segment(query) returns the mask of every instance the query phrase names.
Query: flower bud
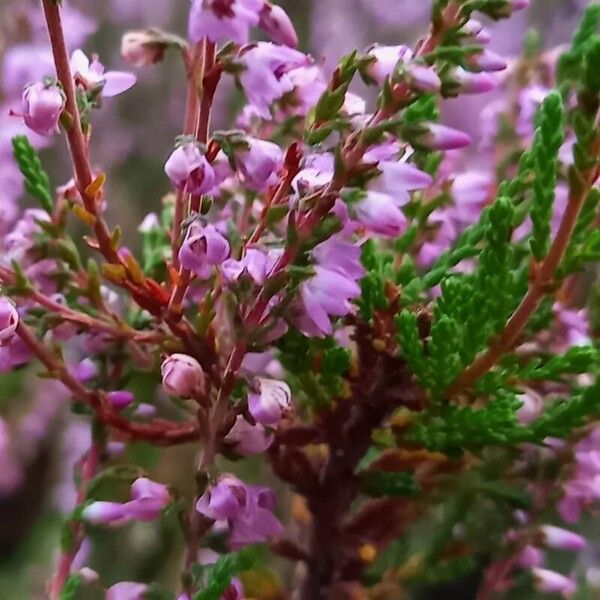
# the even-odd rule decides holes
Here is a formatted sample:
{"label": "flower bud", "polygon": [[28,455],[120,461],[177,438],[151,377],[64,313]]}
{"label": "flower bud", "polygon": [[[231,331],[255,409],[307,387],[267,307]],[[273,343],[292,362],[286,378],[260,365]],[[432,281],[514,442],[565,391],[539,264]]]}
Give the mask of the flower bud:
{"label": "flower bud", "polygon": [[290,47],[295,48],[298,46],[298,38],[293,25],[288,15],[280,6],[272,4],[266,1],[259,15],[259,27],[263,29],[269,36],[273,42]]}
{"label": "flower bud", "polygon": [[82,513],[82,518],[89,523],[96,525],[117,525],[126,522],[128,518],[123,504],[114,502],[100,501],[96,501],[87,506]]}
{"label": "flower bud", "polygon": [[540,528],[540,529],[544,542],[548,547],[562,550],[577,551],[586,547],[586,540],[581,536],[571,531],[558,527],[550,525],[546,525]]}
{"label": "flower bud", "polygon": [[106,590],[105,600],[145,600],[146,594],[149,590],[149,587],[145,584],[133,582],[122,581],[124,582],[118,582]]}
{"label": "flower bud", "polygon": [[19,320],[18,312],[14,304],[7,297],[0,297],[0,345],[10,340],[15,333]]}
{"label": "flower bud", "polygon": [[410,85],[415,89],[426,92],[436,92],[440,90],[441,86],[441,81],[435,70],[431,67],[428,67],[421,65],[414,64],[407,66],[406,72],[408,73]]}
{"label": "flower bud", "polygon": [[131,494],[132,500],[124,504],[124,509],[125,513],[129,518],[142,521],[149,521],[157,519],[161,512],[171,501],[171,497],[167,486],[150,480],[146,478],[142,477],[134,481],[131,487]]}
{"label": "flower bud", "polygon": [[412,52],[410,48],[404,45],[396,46],[383,46],[375,45],[368,51],[367,56],[372,59],[366,68],[366,74],[378,84],[382,85],[386,77],[391,76],[395,69],[399,61],[406,62],[412,58]]}
{"label": "flower bud", "polygon": [[548,593],[555,593],[562,594],[567,597],[571,596],[576,590],[576,583],[571,579],[551,570],[542,568],[533,568],[532,572],[534,579],[534,584],[537,591]]}
{"label": "flower bud", "polygon": [[167,44],[157,41],[157,35],[151,31],[143,31],[129,31],[124,34],[121,41],[121,54],[124,60],[138,67],[155,64],[163,59]]}
{"label": "flower bud", "polygon": [[493,72],[505,70],[507,67],[506,61],[498,54],[489,50],[485,49],[482,52],[472,55],[469,61],[472,66],[477,68],[482,71],[487,72]]}
{"label": "flower bud", "polygon": [[435,123],[428,123],[426,132],[417,136],[415,141],[420,145],[424,146],[433,150],[449,150],[461,148],[470,144],[471,140],[470,136],[463,132],[446,126]]}
{"label": "flower bud", "polygon": [[190,398],[196,395],[202,395],[205,390],[205,376],[202,368],[196,359],[188,355],[176,353],[170,356],[164,360],[161,366],[162,384],[165,391],[170,395]]}
{"label": "flower bud", "polygon": [[93,379],[98,375],[98,368],[96,364],[93,360],[89,358],[85,358],[76,366],[75,371],[75,376],[77,380],[83,383],[88,382]]}
{"label": "flower bud", "polygon": [[26,125],[35,132],[41,135],[48,136],[58,131],[58,124],[61,113],[64,107],[65,100],[63,92],[55,83],[38,82],[26,87],[23,93],[22,102],[23,118]]}
{"label": "flower bud", "polygon": [[455,68],[449,73],[449,80],[459,86],[461,93],[468,94],[477,94],[489,92],[497,87],[496,80],[485,72],[475,73],[468,71],[459,66]]}
{"label": "flower bud", "polygon": [[134,400],[134,395],[132,392],[124,390],[120,390],[116,391],[112,391],[107,394],[107,398],[111,405],[118,410],[122,410],[129,406]]}
{"label": "flower bud", "polygon": [[185,190],[189,193],[196,196],[204,194],[208,192],[213,188],[215,181],[215,174],[213,169],[201,152],[198,146],[195,143],[191,142],[182,145],[175,149],[165,164],[165,172],[175,187],[181,190]]}
{"label": "flower bud", "polygon": [[488,43],[492,39],[489,33],[480,22],[474,19],[469,19],[466,24],[462,27],[461,32],[468,36],[472,38],[472,40],[480,44],[484,44]]}

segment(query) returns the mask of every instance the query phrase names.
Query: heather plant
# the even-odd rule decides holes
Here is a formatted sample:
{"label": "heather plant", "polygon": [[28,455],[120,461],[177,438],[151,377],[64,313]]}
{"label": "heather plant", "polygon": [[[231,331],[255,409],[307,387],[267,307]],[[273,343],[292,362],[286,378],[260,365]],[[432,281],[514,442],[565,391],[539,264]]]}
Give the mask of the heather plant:
{"label": "heather plant", "polygon": [[[509,62],[485,47],[491,37],[479,19],[500,20],[527,6],[527,0],[433,0],[429,30],[414,47],[376,45],[345,55],[331,74],[300,48],[294,26],[282,7],[265,0],[192,0],[186,36],[140,23],[140,30],[123,32],[122,55],[132,66],[150,68],[171,52],[182,60],[186,101],[180,137],[161,141],[169,195],[142,198],[147,213],[133,241],[105,214],[118,215],[117,200],[107,193],[107,174],[94,161],[94,140],[111,133],[93,127],[98,111],[135,85],[136,75],[112,69],[76,47],[60,0],[41,0],[53,58],[23,90],[21,105],[2,115],[0,180],[6,188],[1,224],[0,371],[44,379],[40,397],[69,398],[71,410],[89,429],[90,445],[74,464],[75,504],[66,510],[54,574],[47,586],[47,598],[226,600],[246,598],[350,599],[451,598],[450,586],[473,578],[478,600],[529,597],[534,593],[591,598],[593,582],[575,569],[556,567],[553,551],[577,553],[588,543],[575,525],[600,499],[600,397],[598,351],[581,297],[586,295],[586,276],[600,258],[598,221],[600,158],[600,4],[590,4],[569,46],[545,53],[534,32],[525,41],[522,56]],[[171,518],[178,524],[181,552],[178,578],[113,581],[94,569],[88,552],[105,530],[126,531],[131,524]],[[182,475],[195,484],[194,499],[177,488],[182,474],[156,482],[135,457],[140,442],[157,450],[185,444],[197,447],[196,468]],[[470,136],[441,123],[443,99],[495,91],[481,116],[482,142],[474,153]],[[229,78],[245,101],[233,128],[218,130],[210,126],[214,98]],[[65,140],[73,170],[67,183],[51,181],[37,150],[55,135]],[[21,211],[13,204],[21,183],[36,207]],[[356,93],[358,81],[375,91],[369,102]]]}

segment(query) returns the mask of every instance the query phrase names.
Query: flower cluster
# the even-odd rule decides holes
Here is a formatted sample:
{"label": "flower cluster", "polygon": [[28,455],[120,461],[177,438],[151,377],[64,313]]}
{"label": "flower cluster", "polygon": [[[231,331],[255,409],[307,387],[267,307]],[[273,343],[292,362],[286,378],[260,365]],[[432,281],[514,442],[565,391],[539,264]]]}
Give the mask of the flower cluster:
{"label": "flower cluster", "polygon": [[[139,78],[131,72],[106,69],[96,54],[80,50],[89,29],[80,15],[56,0],[42,0],[42,9],[24,20],[45,26],[49,41],[7,51],[3,75],[11,106],[0,105],[0,376],[27,383],[36,369],[53,382],[51,403],[38,390],[27,417],[0,419],[0,492],[14,493],[32,462],[47,427],[68,398],[73,414],[64,450],[86,444],[66,460],[75,479],[56,493],[65,516],[58,567],[47,587],[51,600],[99,591],[112,600],[163,597],[157,563],[152,566],[153,581],[113,581],[87,566],[90,543],[102,545],[99,528],[156,531],[180,529],[168,552],[182,551],[177,600],[293,597],[308,599],[411,596],[465,579],[481,581],[480,599],[508,590],[574,595],[584,577],[554,567],[553,552],[586,552],[587,539],[564,526],[587,518],[600,495],[597,317],[582,302],[593,295],[588,265],[600,260],[598,224],[600,160],[600,8],[591,4],[569,47],[546,52],[532,33],[521,57],[505,58],[492,51],[493,25],[530,5],[527,0],[432,0],[432,24],[415,46],[373,44],[343,56],[333,70],[308,53],[283,5],[264,0],[192,0],[185,36],[140,22],[141,28],[122,32],[122,59],[159,76],[167,54],[180,61],[185,78],[183,122],[168,140],[154,134],[162,167],[154,170],[169,193],[143,199],[147,214],[132,237],[116,197],[124,192],[94,159],[98,137],[118,145],[101,120],[106,100],[130,91]],[[72,165],[61,186],[52,184],[37,151],[58,136],[65,137]],[[221,93],[232,83],[241,91],[234,127],[217,130],[211,126]],[[481,114],[451,122],[442,117],[446,98],[467,107],[468,97],[487,102]],[[160,450],[169,445],[194,449],[193,465]],[[25,190],[40,206],[21,211],[15,201]],[[275,555],[297,566],[270,577]],[[158,82],[149,79],[130,96],[133,104]]]}

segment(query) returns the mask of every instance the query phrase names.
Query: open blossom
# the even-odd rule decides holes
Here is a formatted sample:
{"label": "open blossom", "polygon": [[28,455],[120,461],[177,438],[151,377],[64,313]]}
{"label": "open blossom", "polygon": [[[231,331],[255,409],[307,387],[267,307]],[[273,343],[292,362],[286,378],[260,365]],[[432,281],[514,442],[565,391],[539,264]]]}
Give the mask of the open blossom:
{"label": "open blossom", "polygon": [[195,220],[190,226],[179,253],[179,258],[182,266],[192,271],[199,277],[203,279],[210,277],[212,270],[215,265],[220,265],[229,255],[230,251],[230,247],[228,242],[213,225],[209,224],[204,226],[199,222]]}
{"label": "open blossom", "polygon": [[309,64],[310,60],[306,55],[294,49],[265,42],[259,42],[242,54],[240,60],[243,70],[239,77],[243,89],[249,101],[261,117],[265,119],[271,119],[270,107],[277,100],[294,89],[294,83],[288,72],[301,66]]}
{"label": "open blossom", "polygon": [[227,520],[231,529],[229,544],[233,549],[242,547],[249,544],[264,542],[269,538],[280,534],[283,529],[281,524],[272,513],[276,503],[275,493],[267,487],[257,486],[249,486],[233,475],[226,474],[221,476],[216,484],[211,487],[201,496],[196,505],[196,510],[207,518],[217,520]]}
{"label": "open blossom", "polygon": [[271,142],[254,138],[247,138],[247,148],[236,153],[236,164],[244,184],[250,188],[258,192],[263,191],[269,186],[274,184],[277,180],[277,173],[283,162],[283,154],[281,148],[277,145]]}
{"label": "open blossom", "polygon": [[198,42],[205,38],[217,43],[231,41],[241,45],[247,43],[249,39],[249,29],[259,24],[259,16],[264,4],[264,0],[193,0],[189,16],[188,27],[189,38],[194,42]]}
{"label": "open blossom", "polygon": [[294,48],[298,46],[298,38],[294,27],[288,15],[280,6],[272,4],[266,0],[263,7],[260,12],[259,26],[267,33],[273,42]]}
{"label": "open blossom", "polygon": [[186,354],[175,353],[166,358],[161,365],[162,383],[163,387],[168,394],[182,397],[189,398],[197,394],[203,394],[205,387],[205,378],[203,369],[196,359]]}
{"label": "open blossom", "polygon": [[19,314],[14,304],[10,300],[5,297],[0,297],[0,345],[7,343],[14,336],[19,320]]}
{"label": "open blossom", "polygon": [[215,181],[215,174],[212,167],[201,152],[197,144],[190,142],[177,147],[172,153],[165,164],[165,172],[175,187],[180,190],[185,190],[190,194],[198,196],[207,193],[214,187]]}
{"label": "open blossom", "polygon": [[372,191],[368,191],[362,200],[357,203],[354,208],[356,216],[359,222],[371,232],[381,235],[392,237],[396,237],[402,234],[405,230],[408,222],[400,207],[400,202],[388,194]]}
{"label": "open blossom", "polygon": [[103,97],[113,97],[128,90],[136,83],[137,79],[135,75],[127,72],[113,71],[105,72],[105,68],[99,61],[97,57],[93,56],[91,62],[81,49],[73,51],[70,62],[71,71],[76,80],[84,85],[85,88],[91,90],[100,89]]}
{"label": "open blossom", "polygon": [[354,311],[350,301],[359,297],[361,292],[360,287],[356,281],[336,271],[320,266],[315,266],[315,275],[301,284],[300,299],[300,311],[298,316],[295,320],[298,328],[307,335],[318,337],[325,335],[332,335],[333,327],[330,316],[344,316]]}
{"label": "open blossom", "polygon": [[225,438],[225,442],[231,445],[236,454],[249,456],[250,455],[261,454],[267,450],[271,445],[275,436],[260,423],[253,425],[248,422],[242,415],[238,415],[234,425]]}
{"label": "open blossom", "polygon": [[288,385],[282,381],[259,377],[258,380],[260,389],[258,393],[251,392],[248,396],[248,408],[250,413],[255,420],[262,425],[273,426],[277,425],[281,419],[283,413],[291,408],[291,391]]}
{"label": "open blossom", "polygon": [[274,265],[277,259],[279,253],[256,248],[248,248],[245,253],[242,259],[238,260],[233,259],[229,259],[224,262],[222,267],[223,280],[230,283],[246,276],[250,277],[255,283],[259,285],[263,284]]}
{"label": "open blossom", "polygon": [[22,98],[22,114],[25,124],[32,130],[41,135],[48,136],[58,131],[58,125],[59,119],[65,104],[65,95],[55,82],[38,82],[25,87]]}

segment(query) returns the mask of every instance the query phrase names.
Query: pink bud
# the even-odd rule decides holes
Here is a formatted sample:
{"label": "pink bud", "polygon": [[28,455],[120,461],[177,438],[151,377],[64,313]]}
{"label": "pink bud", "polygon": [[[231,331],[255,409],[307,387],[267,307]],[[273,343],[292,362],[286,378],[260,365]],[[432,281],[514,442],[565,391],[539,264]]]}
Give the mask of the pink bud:
{"label": "pink bud", "polygon": [[469,36],[475,41],[481,44],[486,44],[492,39],[488,32],[480,22],[474,19],[469,19],[465,25],[463,26],[461,31],[465,34]]}
{"label": "pink bud", "polygon": [[132,500],[124,505],[125,514],[132,519],[144,521],[150,521],[158,518],[161,512],[171,501],[171,497],[167,486],[142,477],[133,482],[131,489]]}
{"label": "pink bud", "polygon": [[511,7],[513,11],[517,11],[525,8],[529,6],[530,2],[530,0],[511,0]]}
{"label": "pink bud", "polygon": [[471,140],[470,136],[463,132],[446,126],[435,123],[430,123],[427,125],[428,131],[418,137],[416,141],[421,145],[434,150],[449,150],[461,148],[470,144]]}
{"label": "pink bud", "polygon": [[532,573],[534,578],[534,582],[536,590],[547,593],[557,593],[562,594],[567,597],[570,597],[576,590],[576,583],[571,579],[551,570],[540,568],[533,568]]}
{"label": "pink bud", "polygon": [[207,193],[213,188],[215,181],[215,174],[213,169],[201,152],[198,146],[194,143],[190,142],[180,146],[174,150],[165,165],[165,172],[175,187],[181,190],[185,188],[188,193],[198,196]]}
{"label": "pink bud", "polygon": [[93,360],[89,358],[85,358],[76,366],[75,371],[75,376],[77,380],[83,383],[88,382],[93,379],[98,375],[98,368],[96,364]]}
{"label": "pink bud", "polygon": [[399,61],[406,62],[412,58],[412,52],[409,47],[404,45],[396,46],[383,46],[375,45],[367,52],[367,57],[372,59],[366,69],[366,73],[377,83],[381,85],[387,77],[392,75]]}
{"label": "pink bud", "polygon": [[280,6],[274,5],[266,1],[261,11],[259,25],[269,36],[275,43],[294,48],[298,47],[298,38],[293,25],[289,17],[286,13]]}
{"label": "pink bud", "polygon": [[523,549],[519,555],[518,562],[519,566],[523,568],[528,568],[537,567],[541,566],[544,562],[544,556],[542,551],[534,546],[527,544]]}
{"label": "pink bud", "polygon": [[107,394],[107,398],[111,405],[118,410],[122,410],[129,406],[134,400],[134,393],[124,390],[119,390],[117,391],[112,391]]}
{"label": "pink bud", "polygon": [[489,50],[485,49],[483,51],[470,57],[470,64],[485,72],[492,72],[505,70],[507,67],[506,61],[498,54]]}
{"label": "pink bud", "polygon": [[495,79],[486,73],[474,73],[466,70],[461,67],[457,67],[451,71],[449,77],[460,86],[460,91],[465,94],[477,94],[489,92],[497,87],[497,84]]}
{"label": "pink bud", "polygon": [[154,64],[162,60],[166,49],[166,45],[157,41],[157,36],[150,31],[129,31],[123,35],[121,43],[121,56],[128,62],[138,67],[150,65]]}
{"label": "pink bud", "polygon": [[64,95],[58,86],[54,83],[37,82],[25,88],[22,97],[22,102],[23,118],[26,125],[35,132],[41,135],[48,136],[58,131],[58,124],[61,113],[64,107]]}
{"label": "pink bud", "polygon": [[7,297],[0,297],[0,346],[11,339],[14,335],[19,321],[19,314],[14,304]]}
{"label": "pink bud", "polygon": [[105,600],[144,600],[146,595],[149,590],[148,586],[145,584],[134,582],[120,582],[113,585],[106,590]]}
{"label": "pink bud", "polygon": [[203,395],[205,388],[205,376],[202,368],[196,359],[188,355],[176,353],[170,356],[164,360],[161,366],[162,381],[163,387],[169,395],[178,396],[188,398],[198,395]]}
{"label": "pink bud", "polygon": [[415,89],[426,92],[438,92],[441,86],[441,82],[435,70],[431,67],[427,67],[420,65],[411,65],[407,67],[407,72],[409,76],[410,83]]}
{"label": "pink bud", "polygon": [[586,540],[581,536],[571,531],[558,527],[550,525],[546,525],[540,528],[545,544],[549,547],[563,550],[576,551],[580,550],[586,547]]}
{"label": "pink bud", "polygon": [[128,518],[123,504],[112,502],[100,501],[96,501],[87,506],[82,513],[83,520],[95,525],[118,525],[127,522]]}

